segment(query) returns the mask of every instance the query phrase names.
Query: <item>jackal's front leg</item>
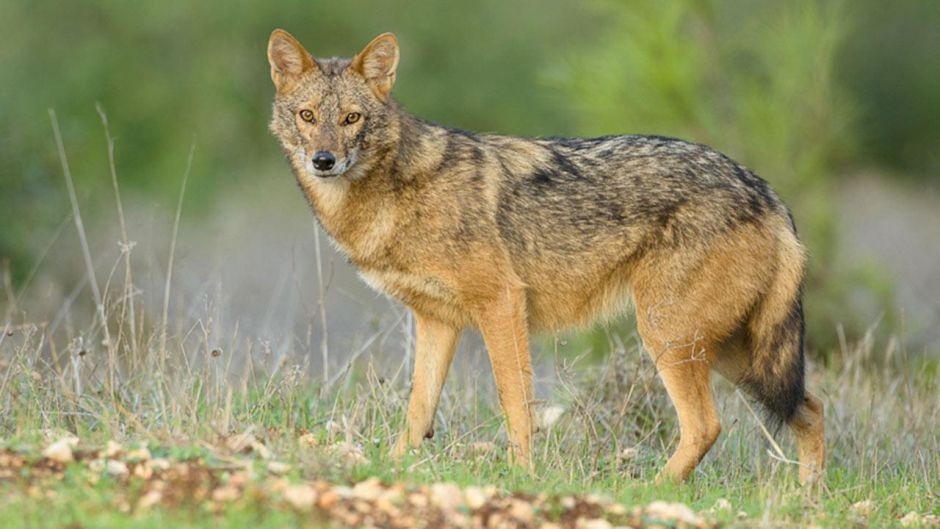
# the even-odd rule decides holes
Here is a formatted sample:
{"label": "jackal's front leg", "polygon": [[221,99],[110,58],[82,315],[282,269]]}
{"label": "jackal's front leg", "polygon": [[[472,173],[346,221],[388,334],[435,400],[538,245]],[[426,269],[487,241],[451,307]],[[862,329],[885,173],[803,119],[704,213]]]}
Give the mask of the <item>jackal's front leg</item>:
{"label": "jackal's front leg", "polygon": [[451,363],[459,334],[459,330],[442,322],[415,313],[416,329],[416,344],[412,387],[408,407],[406,429],[401,435],[392,452],[394,458],[400,457],[410,448],[419,446],[423,439],[430,434],[434,415],[445,379]]}
{"label": "jackal's front leg", "polygon": [[491,362],[500,403],[506,418],[510,444],[510,460],[516,464],[531,468],[529,455],[531,438],[534,428],[532,376],[531,360],[528,346],[524,291],[520,288],[507,288],[496,297],[477,318]]}

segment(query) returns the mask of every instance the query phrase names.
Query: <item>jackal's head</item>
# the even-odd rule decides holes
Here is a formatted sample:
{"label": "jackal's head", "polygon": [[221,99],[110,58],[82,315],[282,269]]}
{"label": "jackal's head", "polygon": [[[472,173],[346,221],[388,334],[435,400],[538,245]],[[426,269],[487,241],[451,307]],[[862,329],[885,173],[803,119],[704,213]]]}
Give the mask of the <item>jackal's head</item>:
{"label": "jackal's head", "polygon": [[289,33],[277,28],[271,35],[268,46],[268,57],[276,93],[270,128],[285,150],[298,178],[358,178],[375,160],[395,135],[389,129],[394,126],[394,110],[389,95],[394,83],[399,54],[396,38],[390,32],[378,36],[353,58],[317,60]]}

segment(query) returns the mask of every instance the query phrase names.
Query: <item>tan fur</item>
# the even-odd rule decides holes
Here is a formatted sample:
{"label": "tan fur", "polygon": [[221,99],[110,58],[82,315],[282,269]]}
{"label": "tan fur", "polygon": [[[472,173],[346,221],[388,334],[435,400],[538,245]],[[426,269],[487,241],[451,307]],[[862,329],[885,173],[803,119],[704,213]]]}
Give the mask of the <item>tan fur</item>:
{"label": "tan fur", "polygon": [[[677,410],[681,433],[679,445],[662,474],[673,479],[686,479],[719,435],[720,426],[709,383],[712,367],[772,405],[795,430],[800,445],[801,479],[809,479],[823,469],[822,404],[809,394],[794,408],[792,399],[803,398],[801,286],[805,256],[783,205],[763,181],[710,148],[668,139],[629,136],[589,139],[533,139],[465,133],[424,122],[402,111],[390,96],[398,60],[398,44],[390,33],[378,37],[351,60],[314,60],[293,38],[278,29],[268,47],[277,92],[271,126],[320,222],[369,284],[406,304],[415,314],[417,336],[413,385],[405,431],[394,448],[396,456],[419,444],[432,429],[433,415],[461,329],[472,326],[482,331],[509,431],[511,458],[520,465],[529,465],[533,415],[532,371],[527,335],[587,324],[635,305],[639,331]],[[308,161],[313,152],[332,151],[343,171],[318,175]],[[301,109],[315,113],[316,124],[297,118]],[[354,125],[343,121],[352,112],[363,114]]]}

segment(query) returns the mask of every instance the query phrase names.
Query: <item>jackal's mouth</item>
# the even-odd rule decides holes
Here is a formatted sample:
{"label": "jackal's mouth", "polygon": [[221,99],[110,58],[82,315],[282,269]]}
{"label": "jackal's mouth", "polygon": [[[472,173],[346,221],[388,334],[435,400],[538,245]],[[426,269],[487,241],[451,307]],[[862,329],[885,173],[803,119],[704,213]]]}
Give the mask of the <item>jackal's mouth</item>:
{"label": "jackal's mouth", "polygon": [[326,179],[342,176],[345,173],[352,167],[356,160],[356,152],[354,151],[343,159],[337,160],[334,166],[328,170],[320,170],[315,168],[311,160],[308,157],[304,165],[305,165],[306,172],[312,176],[319,178]]}

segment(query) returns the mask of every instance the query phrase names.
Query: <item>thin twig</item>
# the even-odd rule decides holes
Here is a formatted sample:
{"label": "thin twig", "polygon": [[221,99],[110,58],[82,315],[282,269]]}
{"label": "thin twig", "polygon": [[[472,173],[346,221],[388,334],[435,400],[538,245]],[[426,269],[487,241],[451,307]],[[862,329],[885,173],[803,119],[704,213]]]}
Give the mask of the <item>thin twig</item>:
{"label": "thin twig", "polygon": [[110,352],[114,345],[111,339],[104,308],[103,300],[95,277],[94,268],[74,186],[56,114],[53,109],[48,109],[50,119],[64,176],[66,181],[66,185],[76,227],[79,237],[89,283],[95,301],[97,313],[105,335],[105,339]]}
{"label": "thin twig", "polygon": [[101,104],[96,102],[96,109],[103,125],[106,139],[110,174],[114,193],[122,241],[122,253],[125,263],[125,274],[124,297],[122,304],[122,321],[124,321],[123,309],[127,308],[129,315],[129,330],[131,337],[132,348],[137,346],[136,321],[133,293],[132,269],[130,256],[133,243],[129,241],[124,212],[116,171],[116,166],[114,154],[114,139],[110,133],[108,118]]}
{"label": "thin twig", "polygon": [[320,232],[319,227],[314,225],[316,268],[318,285],[318,310],[320,318],[321,328],[321,350],[324,391],[329,384],[329,366],[328,333],[326,315],[325,296],[326,296],[322,270],[322,263],[320,237]]}
{"label": "thin twig", "polygon": [[185,172],[184,173],[176,210],[171,240],[168,261],[161,321],[161,336],[159,344],[159,349],[161,356],[161,362],[165,363],[168,320],[168,312],[176,245],[183,201],[192,166],[195,149],[195,143],[193,143],[190,149]]}

